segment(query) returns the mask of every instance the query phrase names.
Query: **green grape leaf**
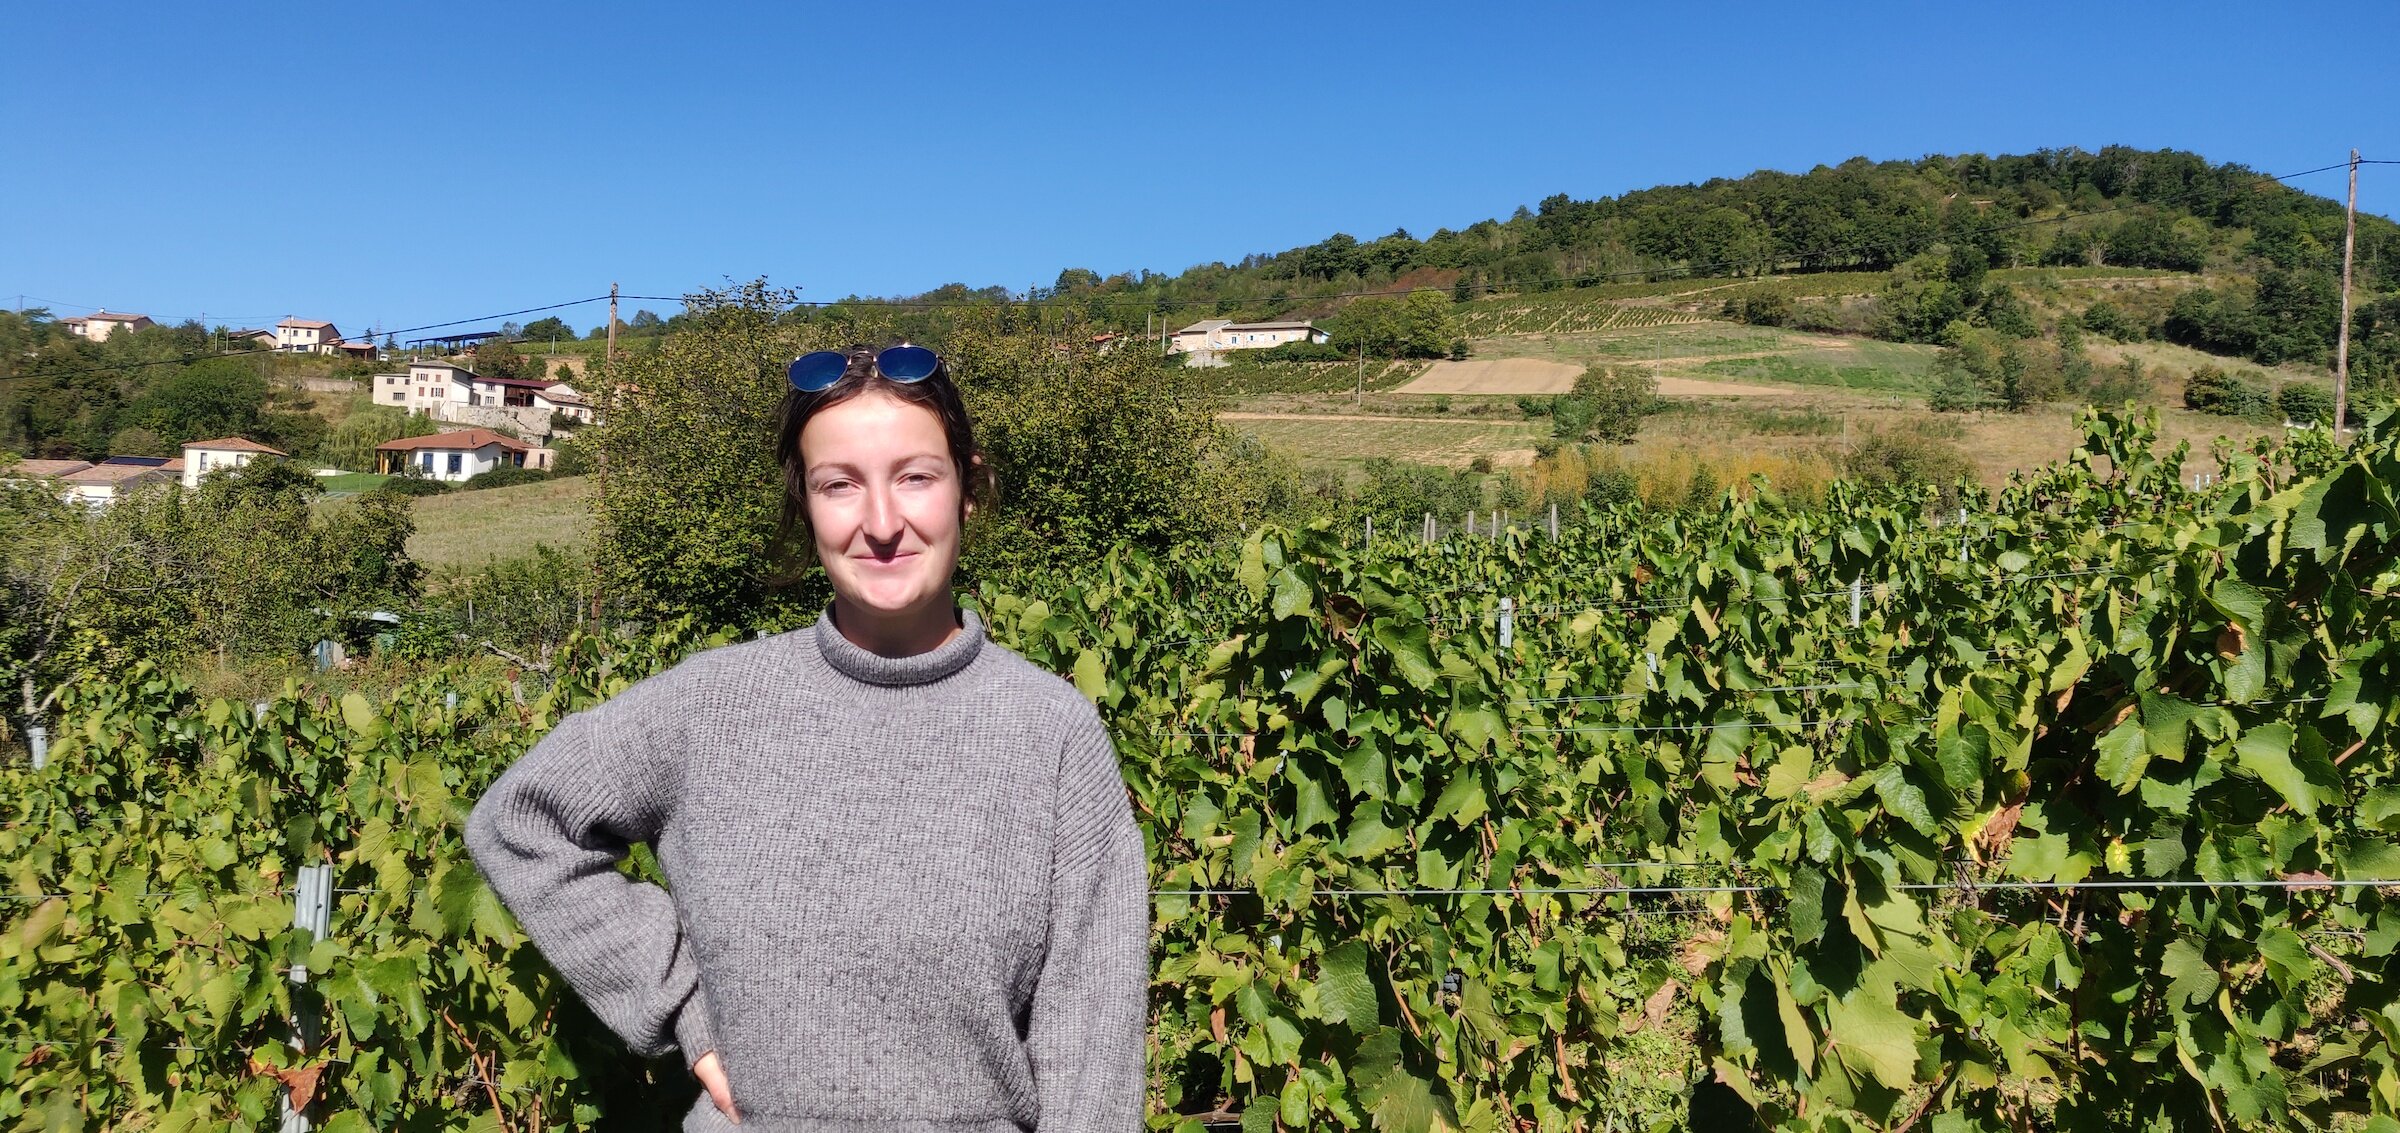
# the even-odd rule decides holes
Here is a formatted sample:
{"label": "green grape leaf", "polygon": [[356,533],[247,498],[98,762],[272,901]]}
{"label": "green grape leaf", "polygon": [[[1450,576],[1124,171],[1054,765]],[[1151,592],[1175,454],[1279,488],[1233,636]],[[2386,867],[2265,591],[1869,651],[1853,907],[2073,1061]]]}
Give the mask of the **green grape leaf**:
{"label": "green grape leaf", "polygon": [[1830,1000],[1826,1007],[1829,1044],[1832,1052],[1852,1071],[1871,1077],[1891,1089],[1905,1089],[1914,1083],[1917,1057],[1918,1022],[1869,989],[1863,988],[1843,997]]}
{"label": "green grape leaf", "polygon": [[2295,733],[2288,724],[2269,722],[2246,731],[2234,745],[2238,764],[2266,784],[2302,815],[2313,816],[2320,801],[2315,787],[2294,760]]}
{"label": "green grape leaf", "polygon": [[1379,1011],[1376,991],[1368,971],[1370,953],[1364,943],[1353,940],[1337,946],[1326,953],[1320,962],[1316,991],[1320,1017],[1328,1022],[1349,1025],[1355,1030],[1364,1030],[1377,1023]]}

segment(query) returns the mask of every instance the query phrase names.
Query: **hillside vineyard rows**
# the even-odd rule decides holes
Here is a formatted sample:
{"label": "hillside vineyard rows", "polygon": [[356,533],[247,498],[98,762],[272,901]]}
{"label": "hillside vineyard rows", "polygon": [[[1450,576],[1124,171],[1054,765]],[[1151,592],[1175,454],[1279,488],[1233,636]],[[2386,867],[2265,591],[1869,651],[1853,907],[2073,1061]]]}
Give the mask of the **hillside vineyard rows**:
{"label": "hillside vineyard rows", "polygon": [[[1550,1130],[1656,1127],[1633,1095],[1636,1057],[1747,1100],[1770,1127],[1802,1129],[2400,1128],[2400,1016],[2391,987],[2400,932],[2400,784],[2394,784],[2392,619],[2400,612],[2400,451],[2388,416],[2346,453],[2309,434],[2270,454],[2225,453],[2216,484],[2194,492],[2142,422],[2092,415],[2074,460],[1936,516],[1930,497],[1835,488],[1821,510],[1790,510],[1764,489],[1694,513],[1593,512],[1560,532],[1423,541],[1309,529],[1158,559],[1123,552],[1031,593],[978,595],[996,639],[1069,677],[1110,720],[1149,847],[1154,891],[1153,1125],[1197,1129],[1200,1113],[1240,1113],[1243,1129]],[[558,719],[716,639],[665,625],[639,636],[582,637],[511,693],[430,676],[379,702],[298,689],[258,707],[204,699],[155,671],[70,691],[51,764],[0,784],[0,1119],[19,1128],[258,1126],[295,1101],[326,1129],[563,1129],[671,1103],[681,1064],[634,1061],[577,1005],[478,879],[459,841],[469,801]],[[307,866],[330,867],[326,936],[293,926]]]}

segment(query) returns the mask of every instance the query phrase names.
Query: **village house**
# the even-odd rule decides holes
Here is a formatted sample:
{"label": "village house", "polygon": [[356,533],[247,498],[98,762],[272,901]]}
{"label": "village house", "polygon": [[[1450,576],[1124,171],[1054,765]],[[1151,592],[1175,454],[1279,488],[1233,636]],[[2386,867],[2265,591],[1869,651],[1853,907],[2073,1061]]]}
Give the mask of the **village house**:
{"label": "village house", "polygon": [[546,449],[536,449],[521,441],[480,427],[466,430],[395,440],[377,446],[378,472],[390,475],[406,474],[412,470],[425,478],[457,483],[502,466],[547,468],[551,453]]}
{"label": "village house", "polygon": [[93,467],[91,462],[72,459],[22,459],[6,465],[4,471],[0,471],[0,485],[25,486],[56,481],[60,477]]}
{"label": "village house", "polygon": [[373,401],[377,404],[403,408],[411,412],[422,412],[439,417],[441,407],[447,404],[467,405],[476,375],[464,368],[446,362],[412,362],[406,373],[374,375]]}
{"label": "village house", "polygon": [[181,472],[182,461],[171,458],[143,457],[108,457],[98,464],[55,478],[54,482],[62,489],[61,496],[68,503],[94,508],[104,507],[147,485],[172,483]]}
{"label": "village house", "polygon": [[1170,353],[1191,353],[1205,362],[1221,351],[1241,349],[1264,349],[1293,342],[1305,341],[1321,344],[1329,341],[1328,332],[1314,326],[1312,320],[1276,320],[1242,323],[1219,319],[1202,321],[1172,333],[1169,342]]}
{"label": "village house", "polygon": [[70,317],[57,321],[71,333],[89,340],[104,341],[120,330],[136,331],[156,326],[155,321],[145,315],[107,312],[103,309],[91,315]]}
{"label": "village house", "polygon": [[278,334],[275,330],[259,328],[244,328],[229,331],[225,336],[225,341],[228,348],[241,349],[275,349],[278,345]]}
{"label": "village house", "polygon": [[227,437],[188,443],[182,446],[181,483],[187,489],[197,489],[202,478],[213,471],[244,466],[262,455],[280,457],[288,456],[284,452],[242,437]]}
{"label": "village house", "polygon": [[515,379],[486,376],[448,362],[419,361],[411,363],[407,373],[375,374],[371,393],[375,404],[423,413],[446,422],[489,427],[504,425],[527,435],[547,435],[552,415],[561,412],[583,424],[595,420],[592,406],[568,383],[536,379]]}
{"label": "village house", "polygon": [[325,354],[334,354],[344,340],[333,323],[287,317],[278,323],[276,349],[283,351]]}
{"label": "village house", "polygon": [[532,407],[546,414],[563,414],[583,424],[591,424],[595,418],[592,407],[575,388],[565,382],[554,382],[532,393]]}

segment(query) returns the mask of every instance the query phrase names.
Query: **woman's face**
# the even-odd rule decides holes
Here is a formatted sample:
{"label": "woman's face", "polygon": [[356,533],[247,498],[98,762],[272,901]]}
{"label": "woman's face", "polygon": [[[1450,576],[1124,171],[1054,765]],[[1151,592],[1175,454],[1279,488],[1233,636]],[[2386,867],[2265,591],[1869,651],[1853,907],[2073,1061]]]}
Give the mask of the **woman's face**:
{"label": "woman's face", "polygon": [[937,415],[930,409],[871,392],[823,409],[808,420],[798,440],[805,472],[806,505],[818,555],[838,596],[875,614],[898,617],[937,607],[946,612],[951,604],[950,579],[959,555],[963,486]]}

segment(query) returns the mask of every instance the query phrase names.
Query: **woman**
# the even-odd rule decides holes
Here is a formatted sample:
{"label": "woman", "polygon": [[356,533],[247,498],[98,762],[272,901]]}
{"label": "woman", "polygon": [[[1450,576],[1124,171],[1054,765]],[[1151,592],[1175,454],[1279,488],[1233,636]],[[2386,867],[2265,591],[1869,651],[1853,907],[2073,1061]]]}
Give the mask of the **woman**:
{"label": "woman", "polygon": [[[684,1120],[685,1130],[902,1131],[1135,1130],[1141,1126],[1148,918],[1143,849],[1110,741],[1092,706],[1067,683],[986,639],[977,616],[954,605],[950,584],[981,464],[958,391],[934,352],[906,344],[883,351],[818,352],[794,362],[778,425],[786,533],[804,528],[835,592],[830,609],[810,628],[703,652],[562,723],[507,771],[473,809],[467,840],[478,866],[552,964],[633,1050],[650,1056],[676,1046],[706,1089]],[[614,869],[632,842],[650,842],[672,890],[633,880]]]}

